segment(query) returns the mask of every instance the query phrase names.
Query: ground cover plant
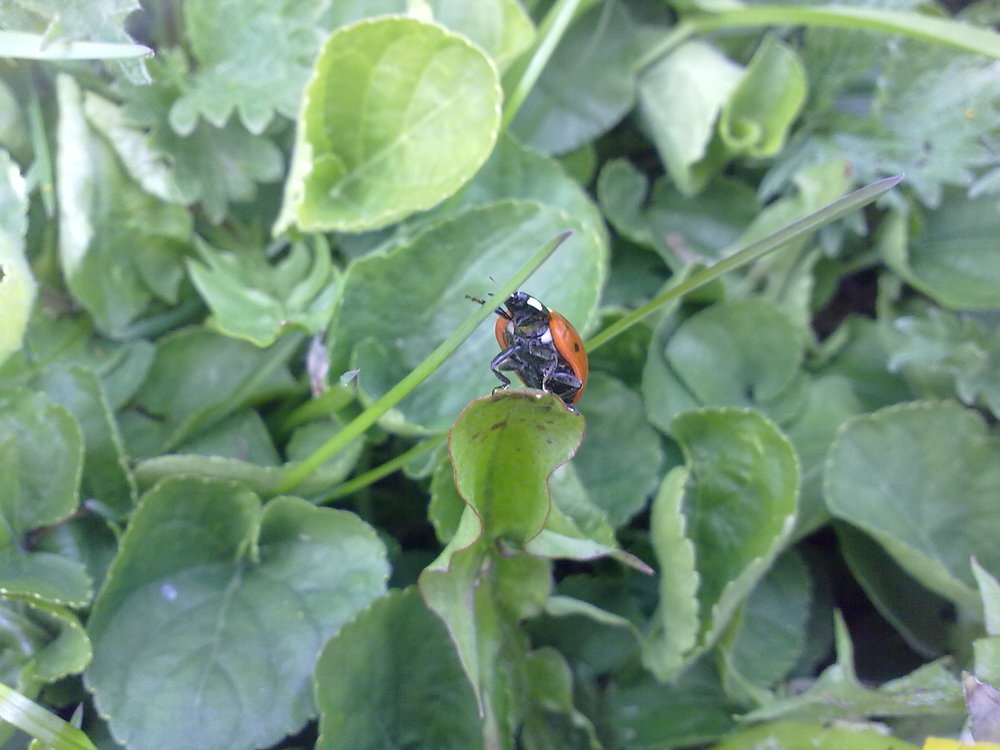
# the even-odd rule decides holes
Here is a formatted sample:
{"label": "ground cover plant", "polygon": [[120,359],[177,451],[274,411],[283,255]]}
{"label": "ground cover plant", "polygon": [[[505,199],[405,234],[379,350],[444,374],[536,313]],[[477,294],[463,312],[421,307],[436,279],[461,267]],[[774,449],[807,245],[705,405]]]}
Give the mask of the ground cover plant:
{"label": "ground cover plant", "polygon": [[[259,0],[13,0],[0,6],[0,732],[3,747],[172,749],[585,748],[945,748],[966,726],[977,740],[999,740],[992,683],[1000,684],[1000,385],[999,38],[995,2],[949,7],[904,0],[839,5],[640,0],[401,0],[266,2]],[[493,395],[493,307],[516,288],[528,291],[575,324],[590,349],[590,377],[576,412],[553,396],[515,388]]]}

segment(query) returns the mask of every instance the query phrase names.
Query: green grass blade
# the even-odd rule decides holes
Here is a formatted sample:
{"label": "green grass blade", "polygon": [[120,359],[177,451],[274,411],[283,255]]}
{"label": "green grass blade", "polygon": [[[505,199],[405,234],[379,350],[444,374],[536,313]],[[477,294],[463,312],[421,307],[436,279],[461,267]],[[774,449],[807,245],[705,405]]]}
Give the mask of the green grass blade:
{"label": "green grass blade", "polygon": [[0,57],[45,60],[121,59],[147,56],[152,54],[152,50],[145,46],[136,44],[76,41],[61,39],[48,39],[45,35],[16,31],[0,31]]}
{"label": "green grass blade", "polygon": [[694,274],[643,306],[633,311],[596,335],[586,344],[588,351],[593,351],[663,305],[706,284],[727,272],[747,264],[775,250],[792,241],[867,205],[899,183],[903,178],[903,174],[877,181],[846,195],[811,214],[721,260],[713,265]]}
{"label": "green grass blade", "polygon": [[81,730],[74,727],[6,685],[0,683],[0,719],[18,728],[53,750],[96,750],[95,746]]}
{"label": "green grass blade", "polygon": [[758,6],[733,9],[691,18],[691,23],[700,31],[745,26],[799,25],[847,28],[899,34],[949,46],[969,52],[1000,58],[1000,35],[986,28],[968,25],[955,20],[906,11],[887,10],[867,7],[815,6],[808,7],[780,6]]}

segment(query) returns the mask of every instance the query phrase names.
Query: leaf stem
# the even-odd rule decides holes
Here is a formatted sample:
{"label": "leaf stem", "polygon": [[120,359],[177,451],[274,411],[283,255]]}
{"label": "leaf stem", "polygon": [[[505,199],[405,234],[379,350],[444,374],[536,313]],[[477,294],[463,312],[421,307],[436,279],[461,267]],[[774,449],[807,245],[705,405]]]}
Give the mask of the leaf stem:
{"label": "leaf stem", "polygon": [[446,438],[446,434],[439,434],[421,441],[406,451],[396,456],[390,460],[339,485],[317,496],[309,499],[316,504],[325,504],[349,495],[372,484],[402,467],[411,459],[431,450],[441,444]]}
{"label": "leaf stem", "polygon": [[986,28],[971,26],[952,19],[935,17],[917,12],[831,5],[823,6],[761,6],[730,8],[716,12],[701,12],[688,15],[658,44],[647,53],[639,63],[640,69],[654,62],[692,34],[730,28],[761,26],[810,26],[843,28],[883,32],[902,35],[949,46],[965,51],[1000,59],[1000,35]]}
{"label": "leaf stem", "polygon": [[[278,494],[290,491],[355,438],[359,436],[435,371],[474,331],[482,321],[493,314],[493,307],[482,305],[475,308],[472,314],[418,366],[375,402],[304,460],[292,467],[276,489]],[[523,283],[570,235],[571,231],[564,231],[534,254],[497,292],[497,299],[505,299]]]}
{"label": "leaf stem", "polygon": [[695,273],[646,304],[626,315],[593,337],[586,345],[588,351],[595,350],[663,305],[692,291],[712,281],[727,272],[736,269],[780,248],[786,244],[872,202],[879,196],[891,189],[903,179],[902,174],[874,182],[840,198],[821,209],[790,224],[782,229]]}

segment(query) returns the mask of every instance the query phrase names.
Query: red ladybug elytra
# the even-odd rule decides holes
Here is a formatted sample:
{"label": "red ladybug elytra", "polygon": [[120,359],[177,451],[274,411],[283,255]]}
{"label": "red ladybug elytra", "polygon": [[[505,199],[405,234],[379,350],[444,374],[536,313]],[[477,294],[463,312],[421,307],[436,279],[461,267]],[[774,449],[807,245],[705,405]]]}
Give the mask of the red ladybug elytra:
{"label": "red ladybug elytra", "polygon": [[502,372],[513,371],[526,386],[552,393],[571,406],[578,401],[586,385],[589,370],[587,355],[581,338],[574,328],[562,315],[549,309],[537,299],[524,292],[516,291],[496,311],[498,317],[495,328],[495,336],[502,351],[491,361],[491,369],[501,382],[501,388],[509,387],[511,381]]}

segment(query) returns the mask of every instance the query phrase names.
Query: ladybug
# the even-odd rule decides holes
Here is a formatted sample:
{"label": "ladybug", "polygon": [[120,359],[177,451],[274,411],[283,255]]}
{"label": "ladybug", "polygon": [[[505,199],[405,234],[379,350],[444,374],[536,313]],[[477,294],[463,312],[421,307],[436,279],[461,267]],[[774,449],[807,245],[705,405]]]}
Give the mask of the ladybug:
{"label": "ladybug", "polygon": [[526,386],[552,393],[572,407],[581,396],[588,378],[588,358],[581,338],[575,329],[562,315],[549,309],[537,299],[524,292],[516,291],[496,311],[498,317],[495,328],[495,336],[502,351],[491,361],[491,369],[501,382],[500,388],[507,388],[511,382],[502,371],[513,371]]}

